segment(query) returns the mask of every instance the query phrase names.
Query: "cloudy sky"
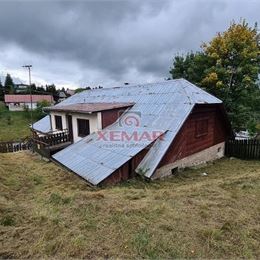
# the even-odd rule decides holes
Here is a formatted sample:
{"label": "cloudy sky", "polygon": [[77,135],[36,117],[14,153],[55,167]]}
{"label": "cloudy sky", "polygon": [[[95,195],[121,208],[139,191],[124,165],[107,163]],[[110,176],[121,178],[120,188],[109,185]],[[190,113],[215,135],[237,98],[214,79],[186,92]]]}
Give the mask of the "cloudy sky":
{"label": "cloudy sky", "polygon": [[252,25],[260,20],[260,0],[170,0],[127,1],[121,0],[108,1],[92,0],[71,1],[7,0],[0,0],[0,77],[8,72],[26,82],[28,73],[20,66],[27,64],[33,64],[33,81],[39,84],[54,83],[60,87],[96,86],[101,85],[105,87],[119,85],[125,82],[135,83],[159,81],[167,77],[174,54],[183,54],[191,50],[198,50],[202,42],[210,40],[216,33],[225,30],[232,19],[239,21],[243,17]]}

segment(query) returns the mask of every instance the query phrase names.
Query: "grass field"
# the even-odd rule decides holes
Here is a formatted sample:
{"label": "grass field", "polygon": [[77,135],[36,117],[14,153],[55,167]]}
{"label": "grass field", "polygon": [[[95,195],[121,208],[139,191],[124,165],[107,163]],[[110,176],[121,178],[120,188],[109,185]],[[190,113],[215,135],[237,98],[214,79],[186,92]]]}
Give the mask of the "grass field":
{"label": "grass field", "polygon": [[[112,187],[102,188],[90,188],[84,181],[73,174],[64,171],[52,163],[47,163],[28,153],[21,152],[14,154],[0,154],[0,258],[40,258],[52,257],[61,258],[66,257],[89,258],[93,257],[148,258],[238,258],[260,258],[260,162],[223,159],[202,169],[187,170],[175,177],[149,183],[139,180],[134,180]],[[202,176],[205,171],[208,175]]]}
{"label": "grass field", "polygon": [[[30,135],[29,123],[30,124],[31,123],[30,114],[29,112],[19,111],[15,111],[13,112],[4,107],[2,103],[0,105],[0,142],[3,141],[19,140],[24,138]],[[35,120],[35,115],[34,117],[34,122]]]}

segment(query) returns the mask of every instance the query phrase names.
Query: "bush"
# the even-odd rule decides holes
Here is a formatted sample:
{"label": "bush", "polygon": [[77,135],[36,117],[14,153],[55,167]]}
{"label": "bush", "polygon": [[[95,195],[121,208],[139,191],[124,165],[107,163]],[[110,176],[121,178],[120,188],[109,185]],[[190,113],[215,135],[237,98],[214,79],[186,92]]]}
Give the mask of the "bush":
{"label": "bush", "polygon": [[1,225],[6,226],[13,226],[15,223],[14,219],[12,219],[14,218],[8,215],[4,216],[3,216],[0,222]]}
{"label": "bush", "polygon": [[12,121],[11,123],[11,117],[8,113],[6,120],[7,120],[7,125],[11,125]]}
{"label": "bush", "polygon": [[38,118],[38,120],[44,117],[46,114],[43,110],[44,107],[47,107],[51,105],[50,102],[49,102],[45,100],[42,101],[38,102],[37,103],[37,107],[35,111],[35,116],[37,120]]}

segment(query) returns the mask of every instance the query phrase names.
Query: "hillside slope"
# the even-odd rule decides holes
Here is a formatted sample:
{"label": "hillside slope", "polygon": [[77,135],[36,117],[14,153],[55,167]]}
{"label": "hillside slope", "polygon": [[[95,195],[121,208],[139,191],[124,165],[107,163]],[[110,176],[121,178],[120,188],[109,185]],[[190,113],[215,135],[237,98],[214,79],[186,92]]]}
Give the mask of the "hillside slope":
{"label": "hillside slope", "polygon": [[[246,257],[260,257],[260,215],[260,162],[223,159],[202,169],[192,170],[187,170],[175,177],[149,183],[137,180],[104,189],[91,188],[82,180],[76,176],[61,169],[52,163],[42,161],[28,153],[21,152],[14,154],[0,154],[0,258],[59,257],[73,257],[84,258],[98,257],[153,258],[192,257],[215,258]],[[208,176],[201,176],[205,171]]]}

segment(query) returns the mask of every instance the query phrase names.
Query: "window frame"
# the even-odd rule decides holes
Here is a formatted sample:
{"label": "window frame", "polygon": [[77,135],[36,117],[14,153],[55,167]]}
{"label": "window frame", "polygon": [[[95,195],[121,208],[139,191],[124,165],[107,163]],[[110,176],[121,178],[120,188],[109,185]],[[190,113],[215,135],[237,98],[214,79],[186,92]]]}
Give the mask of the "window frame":
{"label": "window frame", "polygon": [[[209,129],[209,122],[208,118],[206,119],[200,119],[196,121],[195,130],[195,137],[198,138],[208,135]],[[204,124],[206,125],[203,125]]]}
{"label": "window frame", "polygon": [[63,130],[62,116],[58,115],[54,115],[55,127],[56,130]]}
{"label": "window frame", "polygon": [[[88,119],[78,118],[77,119],[77,127],[78,137],[85,137],[89,135],[90,133],[90,121]],[[80,122],[82,122],[82,121],[86,122],[86,127],[83,131],[82,128],[80,126]]]}

